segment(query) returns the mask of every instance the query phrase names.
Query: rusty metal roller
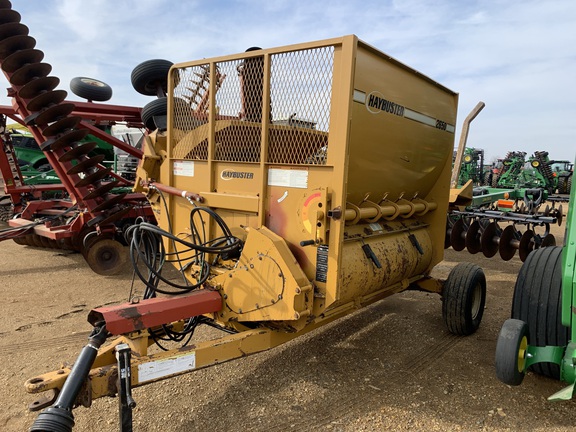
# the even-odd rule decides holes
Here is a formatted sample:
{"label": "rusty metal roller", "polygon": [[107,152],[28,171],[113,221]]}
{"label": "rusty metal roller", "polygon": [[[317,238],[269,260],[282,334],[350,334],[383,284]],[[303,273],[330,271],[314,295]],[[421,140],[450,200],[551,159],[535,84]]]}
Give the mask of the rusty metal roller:
{"label": "rusty metal roller", "polygon": [[27,36],[29,33],[29,28],[25,25],[17,22],[13,23],[0,24],[0,41],[4,41],[5,39],[10,38],[16,36]]}
{"label": "rusty metal roller", "polygon": [[130,212],[130,207],[123,207],[115,206],[115,207],[93,219],[87,223],[92,226],[94,225],[98,225],[102,226],[110,224],[120,219]]}
{"label": "rusty metal roller", "polygon": [[79,159],[83,156],[86,155],[92,151],[97,147],[97,142],[90,141],[83,144],[77,144],[71,149],[67,151],[61,156],[57,159],[61,162],[68,162],[75,159]]}
{"label": "rusty metal roller", "polygon": [[81,198],[84,200],[90,200],[95,199],[99,197],[102,197],[108,193],[113,189],[119,185],[119,181],[113,181],[108,183],[99,185],[85,196]]}
{"label": "rusty metal roller", "polygon": [[26,100],[31,99],[44,93],[48,91],[54,90],[58,85],[60,81],[59,78],[52,76],[48,76],[46,77],[38,78],[26,84],[18,90],[18,94],[21,98]]}
{"label": "rusty metal roller", "polygon": [[462,251],[465,247],[466,226],[463,218],[461,218],[456,221],[451,230],[450,235],[450,243],[452,247],[455,251]]}
{"label": "rusty metal roller", "polygon": [[29,240],[30,234],[27,235],[19,237],[14,237],[13,240],[16,244],[21,245],[30,245]]}
{"label": "rusty metal roller", "polygon": [[123,194],[113,195],[112,196],[112,193],[110,198],[106,197],[103,202],[99,204],[94,208],[91,210],[94,212],[98,212],[107,209],[111,208],[122,202],[125,197],[128,193],[121,193]]}
{"label": "rusty metal roller", "polygon": [[26,104],[26,108],[31,112],[39,111],[51,105],[58,104],[64,101],[68,93],[64,90],[53,90],[41,94],[37,96],[32,99]]}
{"label": "rusty metal roller", "polygon": [[482,251],[485,257],[490,258],[494,256],[498,252],[499,248],[500,236],[501,230],[496,222],[490,222],[485,229],[482,234],[481,239],[481,243]]}
{"label": "rusty metal roller", "polygon": [[[16,52],[22,50],[34,48],[36,44],[36,40],[32,37],[26,34],[19,34],[26,31],[27,27],[19,24],[20,27],[16,27],[13,25],[8,25],[16,28],[17,34],[4,38],[0,38],[0,59],[3,59]],[[2,34],[2,26],[0,26],[0,37]]]}
{"label": "rusty metal roller", "polygon": [[46,237],[42,236],[39,236],[40,242],[43,246],[45,248],[53,249],[58,247],[55,241]]}
{"label": "rusty metal roller", "polygon": [[107,168],[105,169],[97,170],[90,174],[85,176],[84,178],[78,181],[75,185],[75,187],[83,187],[88,185],[93,184],[100,180],[101,180],[110,175],[112,168]]}
{"label": "rusty metal roller", "polygon": [[82,172],[86,172],[90,169],[95,168],[99,164],[104,161],[106,155],[100,154],[93,157],[88,158],[80,162],[68,169],[67,174],[77,174]]}
{"label": "rusty metal roller", "polygon": [[32,234],[30,238],[31,245],[33,246],[40,247],[40,248],[44,247],[42,243],[41,244],[40,236],[39,236],[36,234]]}
{"label": "rusty metal roller", "polygon": [[75,109],[75,105],[71,103],[62,103],[55,105],[51,106],[42,111],[34,113],[27,117],[24,120],[27,125],[36,125],[40,127],[47,127],[47,125],[63,118],[69,115]]}
{"label": "rusty metal roller", "polygon": [[63,133],[68,130],[73,129],[80,123],[82,117],[76,116],[69,116],[61,119],[53,123],[49,127],[44,128],[43,133],[44,137],[52,137]]}
{"label": "rusty metal roller", "polygon": [[481,235],[481,226],[479,221],[475,220],[469,227],[466,233],[465,238],[465,243],[467,251],[472,254],[475,254],[481,251],[481,241],[480,243]]}
{"label": "rusty metal roller", "polygon": [[62,148],[68,146],[70,146],[74,143],[84,138],[88,135],[88,131],[85,129],[70,129],[59,135],[50,138],[44,142],[40,146],[41,150],[50,150],[54,151]]}
{"label": "rusty metal roller", "polygon": [[21,15],[18,12],[8,8],[4,8],[4,9],[0,15],[0,24],[13,23],[19,23],[21,19]]}
{"label": "rusty metal roller", "polygon": [[534,249],[535,244],[534,241],[534,232],[528,228],[522,235],[519,244],[519,256],[522,262],[524,262],[528,256],[530,252]]}
{"label": "rusty metal roller", "polygon": [[60,249],[69,250],[75,250],[75,246],[72,237],[65,237],[58,240],[58,244]]}
{"label": "rusty metal roller", "polygon": [[9,55],[3,60],[2,64],[2,68],[5,72],[9,73],[13,73],[24,66],[33,63],[39,63],[43,60],[44,56],[44,52],[34,48],[19,50]]}
{"label": "rusty metal roller", "polygon": [[50,64],[41,62],[42,63],[35,63],[27,64],[23,66],[11,74],[9,81],[12,85],[17,86],[22,86],[26,84],[34,79],[45,77],[52,71],[52,67]]}
{"label": "rusty metal roller", "polygon": [[513,258],[515,254],[517,249],[519,249],[521,235],[518,232],[513,225],[508,225],[502,232],[500,236],[499,243],[499,255],[504,261],[508,261]]}

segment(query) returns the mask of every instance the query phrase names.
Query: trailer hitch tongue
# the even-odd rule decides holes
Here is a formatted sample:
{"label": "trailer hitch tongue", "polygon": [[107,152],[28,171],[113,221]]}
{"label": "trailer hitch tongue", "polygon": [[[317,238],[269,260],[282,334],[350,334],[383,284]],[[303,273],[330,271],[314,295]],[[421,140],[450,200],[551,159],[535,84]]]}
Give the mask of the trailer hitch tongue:
{"label": "trailer hitch tongue", "polygon": [[30,429],[30,432],[71,432],[74,425],[74,417],[72,413],[72,408],[80,390],[90,371],[97,354],[100,347],[105,341],[108,335],[105,325],[96,326],[89,337],[89,342],[82,350],[72,368],[70,373],[63,386],[54,404],[40,413]]}

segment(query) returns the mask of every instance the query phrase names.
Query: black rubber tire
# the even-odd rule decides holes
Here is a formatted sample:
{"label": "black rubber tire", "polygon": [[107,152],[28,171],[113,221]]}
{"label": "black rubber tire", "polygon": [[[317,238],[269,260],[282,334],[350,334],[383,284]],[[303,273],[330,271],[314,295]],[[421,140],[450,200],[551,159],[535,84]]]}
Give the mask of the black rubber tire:
{"label": "black rubber tire", "polygon": [[572,176],[571,174],[568,178],[567,183],[567,194],[569,194],[571,193],[572,185]]}
{"label": "black rubber tire", "polygon": [[459,335],[469,335],[474,333],[479,327],[482,319],[486,298],[486,279],[483,270],[477,265],[470,263],[460,263],[453,268],[444,284],[442,294],[442,312],[444,321],[449,331],[454,334]]}
{"label": "black rubber tire", "polygon": [[[550,246],[537,249],[530,253],[521,268],[515,284],[511,317],[527,323],[530,336],[529,344],[535,346],[566,346],[569,338],[569,329],[561,324],[562,247],[556,246]],[[560,379],[560,369],[558,365],[551,363],[538,363],[530,367],[535,373],[556,379]]]}
{"label": "black rubber tire", "polygon": [[559,194],[566,194],[567,192],[567,178],[565,177],[558,177],[557,190]]}
{"label": "black rubber tire", "polygon": [[143,122],[147,129],[152,130],[157,129],[156,125],[154,121],[154,116],[167,115],[167,97],[156,99],[150,102],[143,107],[141,113],[141,118]]}
{"label": "black rubber tire", "polygon": [[98,101],[102,102],[110,100],[112,96],[112,88],[107,84],[98,80],[86,77],[74,77],[70,83],[70,90],[76,95],[90,101]]}
{"label": "black rubber tire", "polygon": [[528,344],[529,332],[528,325],[523,321],[515,319],[507,319],[504,323],[500,331],[497,341],[495,356],[495,366],[497,378],[502,382],[509,385],[516,386],[521,384],[525,375],[524,367],[526,355],[526,349]]}
{"label": "black rubber tire", "polygon": [[131,81],[134,89],[141,94],[149,96],[160,96],[157,89],[161,88],[165,95],[167,91],[168,83],[168,72],[173,63],[167,60],[157,59],[153,59],[144,62],[136,66],[131,73]]}
{"label": "black rubber tire", "polygon": [[494,175],[493,173],[491,180],[491,187],[496,188],[498,185],[499,175]]}
{"label": "black rubber tire", "polygon": [[484,180],[483,185],[486,186],[490,187],[492,184],[492,176],[493,176],[492,172],[488,171],[489,172],[486,172],[484,176]]}
{"label": "black rubber tire", "polygon": [[38,171],[41,172],[47,172],[53,170],[52,166],[46,161],[48,160],[43,160],[39,162],[33,167]]}

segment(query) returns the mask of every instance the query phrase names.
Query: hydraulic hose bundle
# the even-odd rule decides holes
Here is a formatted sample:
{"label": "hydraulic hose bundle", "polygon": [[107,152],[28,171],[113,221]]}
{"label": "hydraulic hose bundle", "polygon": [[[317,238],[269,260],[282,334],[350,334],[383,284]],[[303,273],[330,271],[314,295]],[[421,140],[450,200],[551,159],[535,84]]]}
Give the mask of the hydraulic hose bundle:
{"label": "hydraulic hose bundle", "polygon": [[[157,293],[168,295],[182,295],[202,286],[209,276],[211,267],[206,255],[214,255],[216,262],[220,258],[227,259],[234,256],[239,256],[243,241],[232,235],[228,226],[216,212],[206,207],[193,207],[190,214],[190,239],[184,239],[160,228],[155,225],[145,222],[131,226],[125,234],[130,250],[130,257],[135,273],[146,287],[143,295],[144,299],[156,298]],[[183,342],[183,346],[188,344],[201,317],[196,316],[186,320],[183,329],[178,331],[169,326],[164,325],[161,329],[149,329],[149,333],[159,347],[165,350],[159,341]],[[211,240],[206,239],[206,234],[203,213],[214,219],[223,234],[219,237]],[[166,262],[173,263],[179,270],[182,275],[183,283],[177,283],[162,275],[163,266]],[[185,271],[191,266],[198,268],[193,275],[196,281],[192,283],[185,277]],[[167,244],[171,244],[174,252],[169,252],[165,249]],[[164,243],[163,238],[169,240]]]}

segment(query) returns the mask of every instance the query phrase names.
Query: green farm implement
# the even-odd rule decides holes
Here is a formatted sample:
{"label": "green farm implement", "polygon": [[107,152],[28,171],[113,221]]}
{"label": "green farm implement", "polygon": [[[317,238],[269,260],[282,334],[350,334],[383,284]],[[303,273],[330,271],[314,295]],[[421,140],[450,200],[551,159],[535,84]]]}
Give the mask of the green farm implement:
{"label": "green farm implement", "polygon": [[576,378],[576,246],[576,209],[574,205],[576,190],[572,188],[564,247],[556,246],[542,248],[530,254],[520,270],[515,286],[511,315],[511,319],[506,320],[501,329],[497,343],[495,364],[497,377],[503,382],[509,385],[519,385],[529,370],[541,375],[566,382],[568,386],[548,398],[552,400],[566,400],[574,397]]}

